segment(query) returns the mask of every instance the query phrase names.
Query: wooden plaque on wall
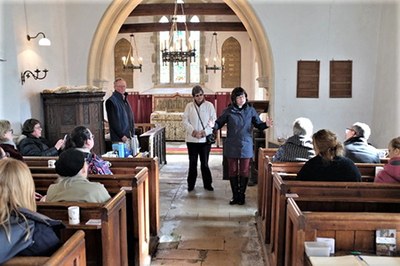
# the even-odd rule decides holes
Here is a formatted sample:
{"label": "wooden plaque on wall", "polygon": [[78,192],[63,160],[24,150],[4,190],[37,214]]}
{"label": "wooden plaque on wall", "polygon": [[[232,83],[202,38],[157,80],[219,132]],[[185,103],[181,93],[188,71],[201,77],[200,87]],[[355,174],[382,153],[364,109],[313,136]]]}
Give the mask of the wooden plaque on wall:
{"label": "wooden plaque on wall", "polygon": [[222,57],[225,61],[224,67],[224,71],[222,72],[221,87],[224,88],[233,88],[241,86],[241,49],[240,44],[234,37],[230,37],[223,43],[222,48]]}

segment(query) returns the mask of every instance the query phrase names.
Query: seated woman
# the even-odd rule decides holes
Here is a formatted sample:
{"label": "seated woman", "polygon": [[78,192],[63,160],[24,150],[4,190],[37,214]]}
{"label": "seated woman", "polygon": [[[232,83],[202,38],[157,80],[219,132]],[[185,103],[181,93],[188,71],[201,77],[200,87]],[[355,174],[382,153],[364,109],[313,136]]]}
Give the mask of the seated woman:
{"label": "seated woman", "polygon": [[36,212],[36,202],[34,197],[35,191],[34,183],[28,166],[23,162],[10,158],[0,159],[0,241],[1,245],[0,250],[0,265],[16,255],[23,256],[50,256],[60,245],[60,241],[57,235],[59,230],[65,226],[59,221],[53,220],[43,215]]}
{"label": "seated woman", "polygon": [[46,139],[42,137],[42,128],[39,120],[31,118],[25,121],[22,128],[22,134],[18,141],[18,147],[22,155],[27,156],[58,156],[58,151],[63,148],[64,144],[64,139],[59,139],[56,144],[52,148]]}
{"label": "seated woman", "polygon": [[297,180],[308,181],[328,181],[357,182],[361,182],[361,175],[358,169],[351,160],[343,156],[343,145],[337,140],[337,136],[332,132],[328,130],[323,129],[316,132],[313,136],[313,143],[316,156],[307,161],[297,175]]}
{"label": "seated woman", "polygon": [[388,149],[389,153],[388,157],[390,158],[389,162],[383,167],[383,170],[379,171],[379,172],[375,178],[374,182],[387,183],[400,183],[400,137],[396,137],[398,138],[394,138],[389,142]]}
{"label": "seated woman", "polygon": [[13,130],[11,129],[11,125],[9,121],[7,120],[0,120],[0,146],[4,151],[7,157],[10,157],[23,161],[23,157],[22,155],[17,149],[16,145],[13,140]]}
{"label": "seated woman", "polygon": [[55,170],[60,177],[55,184],[50,185],[47,192],[46,201],[52,202],[57,201],[69,201],[92,202],[103,203],[111,198],[104,185],[96,182],[91,182],[87,179],[88,171],[88,166],[86,162],[84,154],[82,152],[75,149],[69,149],[61,153],[55,164]]}
{"label": "seated woman", "polygon": [[94,153],[90,152],[94,145],[94,136],[89,129],[83,126],[77,126],[67,138],[65,144],[65,150],[72,148],[74,148],[84,153],[88,167],[88,174],[100,174],[102,175],[113,174],[109,168],[109,163],[103,160],[98,156]]}

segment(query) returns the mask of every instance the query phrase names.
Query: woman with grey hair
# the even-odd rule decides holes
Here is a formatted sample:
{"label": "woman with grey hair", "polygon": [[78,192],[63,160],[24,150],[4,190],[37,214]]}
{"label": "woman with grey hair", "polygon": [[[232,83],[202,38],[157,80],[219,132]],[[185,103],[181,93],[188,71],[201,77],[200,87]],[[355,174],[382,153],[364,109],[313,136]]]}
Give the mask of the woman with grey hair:
{"label": "woman with grey hair", "polygon": [[23,161],[23,157],[22,155],[17,149],[16,145],[13,140],[13,130],[11,127],[11,123],[7,120],[0,120],[0,147],[4,150],[6,158],[7,157],[11,157],[15,159]]}
{"label": "woman with grey hair", "polygon": [[206,142],[206,136],[212,133],[215,120],[216,120],[216,114],[215,109],[212,103],[205,100],[204,92],[201,86],[197,85],[192,88],[193,103],[191,102],[186,105],[183,117],[183,125],[186,131],[185,141],[188,149],[189,161],[189,168],[187,180],[189,192],[193,190],[195,186],[197,177],[197,162],[199,157],[200,159],[202,177],[204,190],[213,191],[212,182],[212,175],[208,164],[211,147],[211,144]]}
{"label": "woman with grey hair", "polygon": [[302,117],[299,117],[294,121],[293,126],[293,136],[289,137],[283,145],[278,149],[277,153],[273,156],[272,161],[275,162],[281,161],[282,162],[302,162],[307,161],[315,155],[314,151],[311,137],[313,132],[313,125],[310,119]]}

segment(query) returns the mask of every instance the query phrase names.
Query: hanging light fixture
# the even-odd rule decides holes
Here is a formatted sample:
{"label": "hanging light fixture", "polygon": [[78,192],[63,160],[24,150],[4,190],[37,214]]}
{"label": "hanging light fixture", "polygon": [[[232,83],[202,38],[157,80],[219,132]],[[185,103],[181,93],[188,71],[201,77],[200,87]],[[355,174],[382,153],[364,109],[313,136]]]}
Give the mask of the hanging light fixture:
{"label": "hanging light fixture", "polygon": [[[178,19],[177,14],[178,0],[176,0],[174,8],[174,13],[172,19],[172,23],[169,35],[168,47],[165,40],[164,46],[161,50],[162,54],[162,60],[164,65],[169,62],[176,63],[185,63],[195,62],[195,58],[196,54],[195,44],[193,42],[193,48],[189,40],[189,33],[186,22],[186,18],[184,21],[185,32],[184,41],[182,38],[178,38],[179,34],[178,33],[177,21]],[[182,16],[185,16],[183,5],[183,1],[180,2]]]}
{"label": "hanging light fixture", "polygon": [[[132,33],[130,36],[130,48],[127,56],[123,56],[122,58],[123,66],[124,69],[130,69],[134,70],[136,69],[140,69],[140,72],[142,72],[142,58],[138,56],[138,51],[134,35]],[[132,50],[135,50],[135,57],[134,55]],[[137,65],[135,65],[135,62],[137,62]]]}
{"label": "hanging light fixture", "polygon": [[[217,34],[215,31],[212,36],[210,49],[209,52],[208,58],[205,58],[205,63],[206,73],[208,73],[208,70],[214,70],[214,73],[216,73],[216,70],[224,70],[224,65],[225,59],[223,58],[221,59],[218,51],[218,47]],[[212,57],[213,59],[212,66],[209,66],[209,61]],[[213,43],[215,43],[215,53],[212,54],[213,47]],[[221,65],[219,66],[217,65],[218,61]],[[213,55],[213,57],[210,56]]]}

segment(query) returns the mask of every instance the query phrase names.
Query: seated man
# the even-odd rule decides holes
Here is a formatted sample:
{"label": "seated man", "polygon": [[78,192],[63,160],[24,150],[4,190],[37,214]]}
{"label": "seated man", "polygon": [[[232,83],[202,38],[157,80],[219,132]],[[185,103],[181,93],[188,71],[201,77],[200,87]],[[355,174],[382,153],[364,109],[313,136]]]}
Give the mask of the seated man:
{"label": "seated man", "polygon": [[368,143],[368,139],[371,133],[370,127],[366,123],[356,122],[351,127],[346,129],[346,139],[344,143],[345,155],[347,157],[356,163],[380,163],[379,151]]}
{"label": "seated man", "polygon": [[313,132],[313,127],[312,123],[309,118],[300,117],[295,120],[293,124],[293,136],[289,137],[284,144],[280,146],[278,150],[271,160],[274,162],[304,162],[315,156],[311,137]]}
{"label": "seated man", "polygon": [[55,169],[57,173],[60,177],[55,184],[50,185],[47,192],[46,201],[52,202],[59,201],[71,201],[92,202],[101,203],[106,201],[111,198],[108,192],[105,188],[104,185],[96,182],[91,182],[87,179],[88,173],[88,166],[86,162],[84,154],[80,151],[75,149],[68,149],[61,154],[55,164],[56,168]]}

